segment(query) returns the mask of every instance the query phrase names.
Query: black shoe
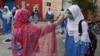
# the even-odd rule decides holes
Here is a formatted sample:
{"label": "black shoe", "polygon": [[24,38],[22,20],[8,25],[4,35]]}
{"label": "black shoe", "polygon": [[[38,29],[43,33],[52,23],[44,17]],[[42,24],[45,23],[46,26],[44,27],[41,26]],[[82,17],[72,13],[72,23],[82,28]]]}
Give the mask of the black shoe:
{"label": "black shoe", "polygon": [[37,22],[34,23],[37,24]]}
{"label": "black shoe", "polygon": [[9,50],[13,49],[11,48],[13,47],[8,47]]}
{"label": "black shoe", "polygon": [[64,33],[64,31],[62,31],[61,34],[62,36]]}
{"label": "black shoe", "polygon": [[4,41],[2,42],[8,43],[6,42],[11,42],[11,40],[9,39],[7,39]]}

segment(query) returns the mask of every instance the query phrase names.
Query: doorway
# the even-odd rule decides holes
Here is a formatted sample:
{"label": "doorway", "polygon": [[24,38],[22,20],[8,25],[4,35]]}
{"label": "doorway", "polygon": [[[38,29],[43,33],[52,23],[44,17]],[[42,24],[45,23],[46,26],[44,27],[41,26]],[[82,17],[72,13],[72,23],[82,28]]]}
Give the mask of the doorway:
{"label": "doorway", "polygon": [[7,5],[8,6],[10,10],[15,6],[15,0],[4,0],[6,6]]}

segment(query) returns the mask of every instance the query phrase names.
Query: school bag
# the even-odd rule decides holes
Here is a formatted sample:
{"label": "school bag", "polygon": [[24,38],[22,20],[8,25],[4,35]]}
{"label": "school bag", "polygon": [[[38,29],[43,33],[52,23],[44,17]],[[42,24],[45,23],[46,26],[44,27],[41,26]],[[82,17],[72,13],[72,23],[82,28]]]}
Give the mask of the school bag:
{"label": "school bag", "polygon": [[[94,56],[96,48],[97,48],[97,38],[95,34],[89,29],[88,28],[88,32],[91,43],[90,41],[89,46],[85,55],[86,56]],[[82,21],[86,21],[85,20],[81,20],[79,23],[78,31],[79,31],[81,37],[82,33]]]}

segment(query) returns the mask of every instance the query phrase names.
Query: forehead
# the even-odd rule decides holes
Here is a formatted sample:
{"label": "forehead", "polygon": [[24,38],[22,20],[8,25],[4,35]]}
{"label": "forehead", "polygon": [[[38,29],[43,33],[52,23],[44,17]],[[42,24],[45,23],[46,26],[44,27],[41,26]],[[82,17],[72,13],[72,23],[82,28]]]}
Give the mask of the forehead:
{"label": "forehead", "polygon": [[68,14],[72,14],[70,10],[68,8],[67,10]]}

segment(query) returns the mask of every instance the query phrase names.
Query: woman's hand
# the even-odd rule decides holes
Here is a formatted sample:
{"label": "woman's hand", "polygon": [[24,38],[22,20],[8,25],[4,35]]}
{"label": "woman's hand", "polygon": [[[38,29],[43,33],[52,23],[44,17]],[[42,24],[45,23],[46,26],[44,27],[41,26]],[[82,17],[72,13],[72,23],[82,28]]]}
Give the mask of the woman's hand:
{"label": "woman's hand", "polygon": [[58,24],[60,24],[64,19],[64,15],[61,15],[55,23]]}

